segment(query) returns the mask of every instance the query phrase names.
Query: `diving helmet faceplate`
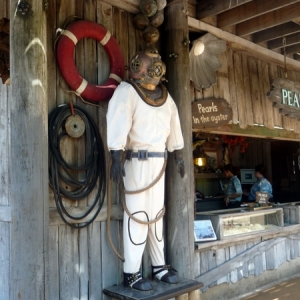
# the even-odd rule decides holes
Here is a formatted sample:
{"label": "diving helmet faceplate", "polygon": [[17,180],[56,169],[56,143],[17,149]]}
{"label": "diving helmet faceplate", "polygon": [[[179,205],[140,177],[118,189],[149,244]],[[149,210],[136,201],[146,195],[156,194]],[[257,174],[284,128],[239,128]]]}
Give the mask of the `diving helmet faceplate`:
{"label": "diving helmet faceplate", "polygon": [[166,68],[165,64],[161,61],[161,57],[156,49],[147,49],[138,52],[131,60],[130,67],[130,71],[129,76],[136,81],[142,83],[154,85],[158,85],[161,79],[166,72]]}

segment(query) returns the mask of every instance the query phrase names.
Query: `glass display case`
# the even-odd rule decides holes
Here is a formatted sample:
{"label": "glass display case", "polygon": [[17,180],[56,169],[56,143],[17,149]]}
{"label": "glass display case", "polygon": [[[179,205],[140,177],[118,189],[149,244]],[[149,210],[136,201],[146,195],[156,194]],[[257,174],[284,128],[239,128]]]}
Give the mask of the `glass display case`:
{"label": "glass display case", "polygon": [[278,205],[275,206],[280,207],[282,207],[283,211],[284,219],[284,225],[287,226],[287,225],[300,224],[300,202],[293,202],[291,203],[286,203]]}
{"label": "glass display case", "polygon": [[277,208],[265,209],[257,211],[250,211],[246,209],[237,208],[237,209],[202,212],[196,213],[196,220],[211,220],[213,226],[218,239],[221,240],[238,236],[243,236],[247,235],[256,234],[260,232],[270,231],[284,226],[283,219],[283,212],[282,208]]}

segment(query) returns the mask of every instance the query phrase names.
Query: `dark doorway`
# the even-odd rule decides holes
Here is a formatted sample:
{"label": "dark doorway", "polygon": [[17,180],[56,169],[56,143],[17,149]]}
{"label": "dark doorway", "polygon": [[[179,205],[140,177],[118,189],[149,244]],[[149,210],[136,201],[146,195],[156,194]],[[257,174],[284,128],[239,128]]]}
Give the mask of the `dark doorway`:
{"label": "dark doorway", "polygon": [[272,173],[272,184],[273,188],[274,200],[276,202],[282,203],[287,202],[299,201],[300,181],[300,153],[298,153],[299,143],[295,142],[283,141],[271,141],[271,151]]}

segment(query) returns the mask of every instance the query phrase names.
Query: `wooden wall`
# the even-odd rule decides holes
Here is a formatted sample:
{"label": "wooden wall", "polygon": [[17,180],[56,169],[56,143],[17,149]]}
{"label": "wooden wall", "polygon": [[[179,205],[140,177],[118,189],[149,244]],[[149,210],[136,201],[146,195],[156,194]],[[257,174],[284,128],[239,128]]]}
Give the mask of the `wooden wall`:
{"label": "wooden wall", "polygon": [[[218,245],[216,242],[214,246],[200,250],[196,250],[195,257],[195,278],[204,283],[204,288],[202,289],[203,295],[201,299],[211,299],[206,297],[205,292],[212,288],[217,289],[220,284],[238,283],[242,279],[252,276],[256,277],[262,274],[268,270],[277,270],[283,263],[292,261],[300,256],[300,237],[299,228],[294,230],[290,229],[290,233],[286,229],[286,235],[283,233],[278,236],[276,234],[263,237],[259,235],[250,239],[243,241],[236,238],[226,244]],[[221,295],[228,300],[239,295],[239,288],[236,288],[236,292],[232,291],[230,295]],[[248,287],[244,286],[242,290],[245,292],[251,292],[252,285],[250,283]],[[262,280],[261,285],[268,283]],[[229,289],[225,291],[229,292]],[[258,284],[256,287],[259,288]]]}
{"label": "wooden wall", "polygon": [[[192,99],[196,100],[211,97],[227,99],[232,109],[233,113],[232,123],[237,124],[242,129],[247,129],[255,124],[262,125],[268,129],[274,129],[274,126],[285,129],[287,132],[293,131],[298,134],[300,133],[300,122],[294,119],[281,115],[277,108],[272,107],[272,103],[267,99],[266,95],[270,88],[270,78],[275,77],[284,78],[284,70],[280,67],[268,62],[248,55],[248,54],[232,50],[227,45],[227,50],[219,56],[222,66],[217,72],[217,83],[207,90],[199,91],[192,88]],[[300,72],[288,71],[288,79],[294,81],[300,82]],[[263,137],[267,134],[263,127],[259,131]],[[246,131],[244,134],[250,133]]]}
{"label": "wooden wall", "polygon": [[[50,299],[107,299],[102,293],[102,288],[122,282],[123,267],[121,262],[112,251],[107,241],[106,228],[106,200],[101,214],[89,227],[79,230],[72,229],[68,226],[63,224],[55,212],[55,204],[52,193],[50,193],[50,260],[49,280],[50,284]],[[100,103],[101,106],[87,105],[72,93],[65,92],[69,89],[61,75],[56,63],[55,54],[53,50],[56,28],[62,28],[68,17],[75,16],[102,24],[108,29],[117,40],[123,52],[126,65],[136,51],[141,49],[143,45],[140,33],[134,30],[132,23],[132,15],[105,2],[96,0],[78,1],[57,1],[49,1],[48,22],[48,54],[49,88],[48,94],[49,102],[49,112],[59,104],[71,101],[85,108],[98,124],[100,133],[106,146],[106,121],[107,103]],[[102,46],[94,40],[84,39],[76,45],[76,65],[81,75],[91,83],[101,83],[109,76],[109,63],[107,55]],[[113,212],[111,228],[112,239],[117,249],[122,253],[122,211],[119,204],[120,202],[118,190],[113,187],[113,203],[116,213]],[[71,140],[65,140],[62,150],[72,163],[81,160],[82,151],[80,147],[75,148]],[[65,200],[67,206],[87,205],[93,201],[94,193],[92,193],[85,202],[75,203]],[[106,158],[108,166],[108,154],[106,150]]]}

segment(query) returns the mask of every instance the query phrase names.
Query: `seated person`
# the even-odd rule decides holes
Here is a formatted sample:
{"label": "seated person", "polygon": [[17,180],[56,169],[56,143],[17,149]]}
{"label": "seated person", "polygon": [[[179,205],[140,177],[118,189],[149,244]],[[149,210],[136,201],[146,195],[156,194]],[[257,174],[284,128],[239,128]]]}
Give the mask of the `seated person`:
{"label": "seated person", "polygon": [[237,176],[236,175],[236,170],[231,164],[227,164],[224,168],[224,173],[227,178],[229,178],[228,188],[227,189],[225,199],[225,204],[227,208],[236,208],[240,206],[242,197],[242,190],[241,183]]}
{"label": "seated person", "polygon": [[261,192],[268,193],[269,195],[269,201],[271,202],[273,197],[272,192],[272,187],[270,183],[265,177],[267,173],[266,169],[264,165],[260,164],[260,165],[255,166],[255,176],[257,179],[257,180],[253,185],[248,196],[248,200],[251,201],[255,201],[256,199],[256,192]]}

